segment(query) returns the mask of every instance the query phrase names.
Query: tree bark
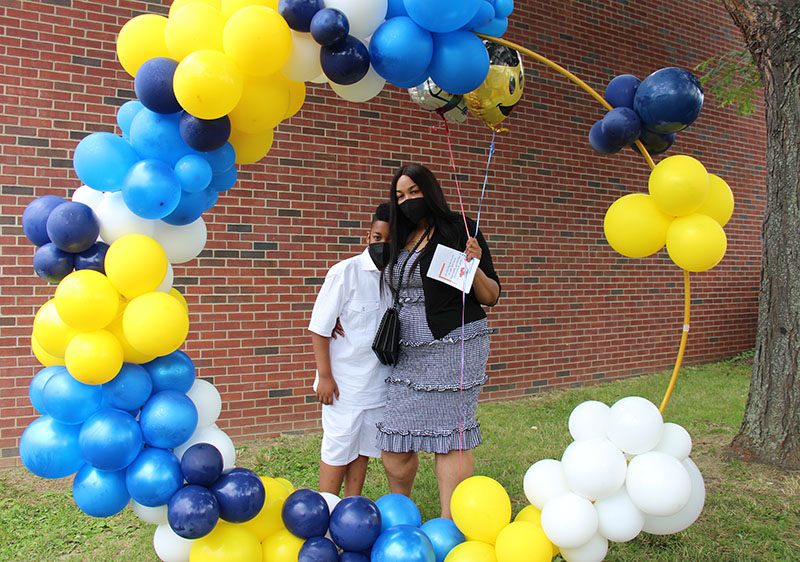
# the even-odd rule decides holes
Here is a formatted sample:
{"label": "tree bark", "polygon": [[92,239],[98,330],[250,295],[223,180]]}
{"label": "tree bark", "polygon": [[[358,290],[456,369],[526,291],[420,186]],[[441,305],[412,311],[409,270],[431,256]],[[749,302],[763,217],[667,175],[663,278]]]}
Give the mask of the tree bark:
{"label": "tree bark", "polygon": [[800,295],[800,0],[721,0],[741,31],[761,76],[764,90],[767,142],[766,206],[762,229],[762,271],[759,298],[759,310],[752,379],[743,422],[729,449],[734,456],[787,468],[800,468]]}

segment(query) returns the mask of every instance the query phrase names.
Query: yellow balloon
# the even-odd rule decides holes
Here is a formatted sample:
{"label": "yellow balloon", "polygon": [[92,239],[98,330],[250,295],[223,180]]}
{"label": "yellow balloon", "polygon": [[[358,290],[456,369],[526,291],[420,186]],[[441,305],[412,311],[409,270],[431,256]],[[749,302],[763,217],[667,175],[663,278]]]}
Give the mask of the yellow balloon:
{"label": "yellow balloon", "polygon": [[31,336],[31,347],[35,357],[43,366],[64,365],[65,361],[63,357],[58,357],[48,353],[41,346],[34,335]]}
{"label": "yellow balloon", "polygon": [[[123,314],[121,314],[105,328],[116,337],[122,347],[123,353],[123,358],[125,362],[140,364],[146,363],[155,359],[157,355],[146,354],[142,353],[135,349],[125,337],[123,327]],[[123,311],[127,304],[124,304]]]}
{"label": "yellow balloon", "polygon": [[117,38],[116,49],[120,63],[126,72],[134,77],[142,64],[153,57],[170,57],[165,40],[165,30],[168,18],[153,14],[144,14],[135,17],[130,20],[122,27]]}
{"label": "yellow balloon", "polygon": [[261,546],[256,536],[245,527],[220,521],[217,525],[209,534],[194,541],[191,547],[189,558],[190,562],[259,562],[263,561]]}
{"label": "yellow balloon", "polygon": [[173,89],[178,102],[188,112],[194,116],[203,119],[216,119],[228,114],[237,104],[242,93],[243,85],[243,75],[234,62],[224,53],[214,50],[199,50],[187,56],[178,64],[173,77]]}
{"label": "yellow balloon", "polygon": [[258,536],[259,541],[263,541],[268,537],[280,530],[285,528],[282,518],[281,511],[285,500],[290,493],[284,486],[272,478],[262,476],[261,479],[265,487],[265,502],[260,512],[252,519],[241,524],[249,529]]}
{"label": "yellow balloon", "polygon": [[541,522],[541,511],[533,505],[528,505],[520,511],[514,519],[514,521],[526,521],[534,523],[540,526]]}
{"label": "yellow balloon", "polygon": [[168,264],[166,253],[158,242],[145,235],[133,233],[118,238],[108,249],[105,260],[105,268],[106,274],[118,291],[127,298],[131,299],[148,292],[153,291],[162,283],[167,272]]}
{"label": "yellow balloon", "polygon": [[721,225],[711,217],[699,213],[683,217],[679,217],[674,220],[667,231],[666,246],[671,259],[679,268],[692,272],[701,272],[711,269],[721,261],[727,249],[727,238]]}
{"label": "yellow balloon", "polygon": [[83,332],[79,333],[73,337],[66,348],[65,361],[67,369],[75,379],[86,384],[94,385],[106,383],[115,377],[122,367],[123,361],[123,354],[122,347],[118,340],[108,330],[95,330],[97,331]]}
{"label": "yellow balloon", "polygon": [[614,250],[627,257],[639,258],[651,255],[659,251],[665,244],[667,230],[674,217],[664,214],[656,205],[652,197],[641,193],[624,195],[611,205],[606,213],[604,221],[604,233],[607,240]]}
{"label": "yellow balloon", "polygon": [[302,539],[293,535],[286,529],[281,529],[265,539],[262,543],[263,560],[271,562],[297,562],[300,549],[305,541]]}
{"label": "yellow balloon", "polygon": [[168,294],[172,296],[181,303],[185,310],[188,312],[188,304],[185,298],[177,289],[173,287],[169,290]]}
{"label": "yellow balloon", "polygon": [[495,548],[491,545],[483,542],[471,540],[468,540],[459,544],[452,548],[445,558],[443,562],[497,562]]}
{"label": "yellow balloon", "polygon": [[724,227],[731,218],[734,208],[734,197],[731,189],[727,183],[717,175],[709,174],[709,193],[706,200],[697,212],[711,217]]}
{"label": "yellow balloon", "polygon": [[495,547],[495,551],[498,562],[550,562],[553,557],[553,551],[552,544],[545,534],[540,524],[529,521],[515,521],[506,526],[497,536]]}
{"label": "yellow balloon", "polygon": [[278,9],[279,0],[221,0],[221,9],[225,18],[229,18],[233,14],[244,7],[251,6],[265,6],[277,11]]}
{"label": "yellow balloon", "polygon": [[273,479],[280,484],[287,490],[288,490],[290,494],[291,492],[295,491],[295,487],[293,485],[288,479],[282,477],[278,477]]}
{"label": "yellow balloon", "polygon": [[265,76],[278,72],[287,61],[292,49],[292,38],[290,29],[286,21],[276,10],[263,6],[254,5],[241,8],[230,16],[224,26],[222,40],[225,53],[231,57],[245,74],[256,76]]}
{"label": "yellow balloon", "polygon": [[514,49],[488,40],[484,40],[490,60],[489,70],[486,79],[476,90],[464,94],[463,98],[469,111],[493,130],[508,116],[520,101],[523,91],[524,73],[520,54]]}
{"label": "yellow balloon", "polygon": [[301,108],[305,100],[306,94],[306,87],[304,82],[297,82],[287,79],[290,97],[289,105],[283,119],[288,119],[297,113]]}
{"label": "yellow balloon", "polygon": [[220,0],[174,0],[170,6],[169,11],[169,18],[176,12],[183,7],[189,4],[194,3],[203,3],[208,5],[221,11],[221,4]]}
{"label": "yellow balloon", "polygon": [[511,503],[508,495],[503,486],[493,479],[485,476],[473,476],[460,482],[452,494],[450,505],[453,519],[459,529],[471,539],[493,544],[498,534],[511,521]]}
{"label": "yellow balloon", "polygon": [[666,158],[659,162],[651,172],[648,184],[649,192],[657,206],[667,215],[678,216],[683,216],[696,212],[705,201],[709,191],[709,181],[708,174],[704,166],[697,160],[691,157],[683,155],[677,155]]}
{"label": "yellow balloon", "polygon": [[248,134],[257,134],[274,128],[284,117],[289,107],[290,97],[288,82],[279,72],[278,73],[267,77],[249,77],[245,79],[243,92],[239,102],[229,115],[231,127]]}
{"label": "yellow balloon", "polygon": [[255,134],[249,134],[232,128],[229,141],[233,147],[236,155],[235,160],[236,164],[248,164],[256,162],[265,156],[269,151],[272,145],[274,138],[273,130],[270,130]]}
{"label": "yellow balloon", "polygon": [[33,323],[33,335],[43,350],[52,355],[59,357],[64,357],[65,352],[67,345],[72,337],[77,333],[77,330],[64,323],[58,315],[55,304],[55,300],[51,299],[44,304],[36,313]]}
{"label": "yellow balloon", "polygon": [[66,324],[77,330],[84,331],[97,330],[105,327],[115,318],[119,304],[119,294],[109,279],[103,274],[91,269],[85,269],[72,272],[60,282],[55,292],[55,304],[58,315]]}
{"label": "yellow balloon", "polygon": [[193,52],[206,49],[210,49],[218,51],[222,51],[222,32],[224,24],[224,19],[222,13],[218,8],[202,2],[191,2],[174,11],[171,9],[165,32],[166,44],[172,59],[180,61]]}
{"label": "yellow balloon", "polygon": [[135,350],[143,354],[159,356],[166,355],[178,349],[183,343],[188,333],[189,324],[188,313],[176,299],[166,293],[158,292],[149,292],[134,298],[127,306],[123,314],[122,323],[125,338]]}

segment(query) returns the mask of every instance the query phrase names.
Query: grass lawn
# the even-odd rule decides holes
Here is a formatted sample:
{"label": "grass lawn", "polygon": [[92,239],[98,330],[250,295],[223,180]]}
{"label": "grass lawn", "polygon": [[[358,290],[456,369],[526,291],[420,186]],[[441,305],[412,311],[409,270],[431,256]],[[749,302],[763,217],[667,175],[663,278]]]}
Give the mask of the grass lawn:
{"label": "grass lawn", "polygon": [[[686,531],[663,537],[644,534],[627,544],[611,543],[606,561],[624,562],[658,561],[667,562],[707,561],[724,562],[800,561],[800,473],[783,471],[767,466],[727,460],[724,450],[740,425],[748,389],[751,364],[746,361],[729,361],[684,369],[665,413],[665,419],[687,428],[694,442],[691,456],[704,475],[707,492],[706,506],[698,521]],[[153,526],[141,522],[129,508],[112,518],[96,519],[82,514],[71,500],[71,479],[52,481],[40,479],[21,469],[0,470],[0,561],[23,561],[80,560],[126,562],[157,561],[152,545]],[[511,402],[481,404],[478,411],[485,443],[476,450],[476,473],[496,478],[511,495],[514,515],[527,504],[522,487],[523,477],[530,464],[542,458],[558,458],[571,440],[566,424],[572,408],[586,400],[599,400],[609,404],[624,396],[639,395],[659,404],[670,375],[663,373],[583,388],[559,391]],[[288,436],[268,442],[240,444],[238,464],[264,475],[287,478],[297,487],[317,487],[319,434]],[[438,495],[431,456],[423,456],[413,495],[425,521],[438,515]],[[372,461],[363,495],[375,500],[389,491],[379,462]]]}

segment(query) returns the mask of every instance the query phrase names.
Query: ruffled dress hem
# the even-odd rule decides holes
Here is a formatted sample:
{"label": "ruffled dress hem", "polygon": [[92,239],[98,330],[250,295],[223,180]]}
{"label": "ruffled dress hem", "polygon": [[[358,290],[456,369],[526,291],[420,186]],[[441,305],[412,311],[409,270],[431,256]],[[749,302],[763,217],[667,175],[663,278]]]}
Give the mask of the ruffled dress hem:
{"label": "ruffled dress hem", "polygon": [[387,429],[384,422],[377,423],[378,430],[377,443],[378,448],[383,451],[400,453],[422,451],[433,453],[445,454],[455,450],[472,450],[482,443],[480,425],[477,421],[473,426],[462,430],[456,429],[449,431],[398,431]]}

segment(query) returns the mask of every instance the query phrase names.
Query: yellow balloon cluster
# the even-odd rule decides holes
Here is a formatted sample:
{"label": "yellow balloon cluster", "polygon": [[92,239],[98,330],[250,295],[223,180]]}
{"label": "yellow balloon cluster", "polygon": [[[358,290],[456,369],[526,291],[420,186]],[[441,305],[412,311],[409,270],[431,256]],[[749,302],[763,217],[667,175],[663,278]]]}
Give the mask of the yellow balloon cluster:
{"label": "yellow balloon cluster", "polygon": [[614,250],[627,257],[644,257],[654,254],[666,245],[669,256],[679,268],[692,272],[699,272],[711,269],[721,261],[727,248],[727,239],[723,228],[732,215],[734,204],[733,194],[726,182],[717,176],[708,173],[702,163],[690,156],[676,155],[664,159],[655,166],[649,177],[649,194],[628,194],[615,201],[608,209],[604,222],[604,232],[607,240]]}

